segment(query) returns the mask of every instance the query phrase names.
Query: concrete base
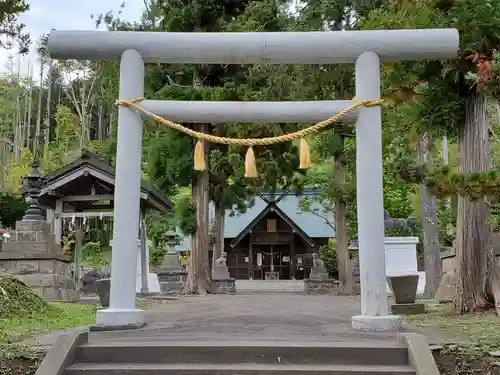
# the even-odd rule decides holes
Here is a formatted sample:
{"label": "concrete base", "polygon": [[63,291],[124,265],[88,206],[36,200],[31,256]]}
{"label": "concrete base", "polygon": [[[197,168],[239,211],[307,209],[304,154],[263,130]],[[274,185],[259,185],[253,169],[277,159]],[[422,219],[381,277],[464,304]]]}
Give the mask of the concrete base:
{"label": "concrete base", "polygon": [[141,328],[145,322],[145,311],[141,309],[128,309],[110,308],[98,310],[96,316],[96,325],[99,326],[116,327],[133,326],[137,328]]}
{"label": "concrete base", "polygon": [[220,294],[235,295],[236,293],[235,279],[225,279],[221,280],[212,280],[211,292],[214,294]]}
{"label": "concrete base", "polygon": [[421,303],[406,303],[402,304],[396,303],[398,304],[392,304],[391,307],[391,312],[396,315],[399,314],[407,314],[409,315],[422,314],[426,312],[426,308],[425,304]]}
{"label": "concrete base", "polygon": [[338,293],[339,287],[339,282],[333,279],[327,278],[329,279],[319,279],[321,280],[308,279],[304,280],[304,290],[305,294],[314,295],[329,294],[333,294]]}
{"label": "concrete base", "polygon": [[89,326],[89,331],[92,332],[100,332],[113,331],[134,330],[144,328],[147,324],[145,323],[141,323],[143,324],[138,324],[116,325],[101,325],[97,324]]}
{"label": "concrete base", "polygon": [[378,316],[359,315],[351,317],[352,328],[359,330],[366,331],[377,332],[398,331],[402,329],[403,323],[402,318],[396,315]]}

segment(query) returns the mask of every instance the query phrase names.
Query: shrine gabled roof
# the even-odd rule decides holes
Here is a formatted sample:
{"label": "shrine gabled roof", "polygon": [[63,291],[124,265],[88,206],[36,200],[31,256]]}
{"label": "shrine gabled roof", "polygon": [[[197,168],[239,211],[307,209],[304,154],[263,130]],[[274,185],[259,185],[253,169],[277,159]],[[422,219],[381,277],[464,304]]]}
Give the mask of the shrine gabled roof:
{"label": "shrine gabled roof", "polygon": [[[320,192],[318,189],[304,189],[299,195],[291,191],[277,191],[273,194],[267,192],[252,198],[253,204],[243,213],[235,213],[230,210],[226,210],[224,237],[226,239],[235,239],[246,227],[250,225],[255,218],[268,206],[268,201],[277,197],[281,197],[275,201],[278,208],[288,216],[288,218],[310,238],[335,238],[334,221],[334,217],[332,212],[323,212],[321,205],[313,199],[311,203],[312,209],[318,213],[301,210],[301,201],[309,197],[319,196]],[[179,245],[175,247],[176,251],[187,251],[191,249],[191,236],[185,236]],[[211,202],[209,209],[210,218],[214,217],[214,207]]]}
{"label": "shrine gabled roof", "polygon": [[[114,193],[115,170],[111,164],[101,158],[96,154],[87,150],[83,150],[81,156],[72,162],[62,167],[55,171],[44,176],[44,184],[42,188],[41,196],[48,194],[51,191],[69,185],[75,185],[77,190],[82,176],[88,173],[88,169],[96,172],[94,177],[98,179],[102,179]],[[172,208],[172,202],[153,187],[143,181],[141,184],[141,199],[145,201],[148,205],[152,206],[161,211],[165,212]],[[78,194],[78,190],[74,193]]]}
{"label": "shrine gabled roof", "polygon": [[309,246],[314,247],[314,242],[293,220],[279,207],[275,201],[269,201],[265,208],[238,234],[238,236],[231,241],[230,246],[233,247],[237,245],[260,221],[264,219],[267,214],[271,212],[275,212],[278,216],[294,230]]}

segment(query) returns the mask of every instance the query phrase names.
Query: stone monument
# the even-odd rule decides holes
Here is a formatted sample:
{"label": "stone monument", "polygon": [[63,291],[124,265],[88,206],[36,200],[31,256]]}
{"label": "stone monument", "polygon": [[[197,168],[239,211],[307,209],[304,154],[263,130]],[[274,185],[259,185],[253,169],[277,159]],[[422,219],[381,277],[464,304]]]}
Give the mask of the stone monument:
{"label": "stone monument", "polygon": [[61,247],[55,244],[55,239],[50,230],[50,224],[45,222],[42,212],[38,202],[38,198],[43,181],[39,171],[39,162],[35,160],[30,171],[23,181],[22,191],[29,205],[22,220],[16,222],[16,230],[10,241],[4,243],[0,258],[0,273],[5,273],[20,280],[47,300],[74,301],[78,299],[77,287],[71,275],[71,257],[63,253]]}
{"label": "stone monument", "polygon": [[168,250],[164,257],[163,263],[162,264],[156,273],[160,283],[161,292],[163,295],[170,294],[179,294],[182,288],[183,278],[187,277],[187,272],[182,267],[180,263],[179,254],[173,250],[175,245],[176,247],[178,238],[176,233],[172,231],[168,231],[166,235],[168,240],[167,241]]}
{"label": "stone monument", "polygon": [[305,284],[305,294],[325,294],[333,292],[338,289],[338,282],[329,276],[328,272],[325,266],[324,261],[320,259],[318,253],[313,253],[312,256],[313,261],[313,265],[311,269],[310,274],[308,279],[304,280]]}
{"label": "stone monument", "polygon": [[217,258],[214,263],[214,266],[212,272],[212,279],[215,280],[222,280],[229,279],[230,277],[229,271],[227,265],[227,253],[223,251],[221,257]]}
{"label": "stone monument", "polygon": [[235,283],[235,279],[231,278],[227,265],[227,252],[222,252],[221,256],[214,261],[214,265],[212,271],[212,292],[216,294],[229,294],[234,295],[236,292]]}
{"label": "stone monument", "polygon": [[391,305],[391,310],[393,314],[418,314],[425,313],[426,309],[424,303],[416,303],[417,291],[419,279],[419,274],[406,274],[408,275],[387,276],[387,282],[392,292],[395,303]]}

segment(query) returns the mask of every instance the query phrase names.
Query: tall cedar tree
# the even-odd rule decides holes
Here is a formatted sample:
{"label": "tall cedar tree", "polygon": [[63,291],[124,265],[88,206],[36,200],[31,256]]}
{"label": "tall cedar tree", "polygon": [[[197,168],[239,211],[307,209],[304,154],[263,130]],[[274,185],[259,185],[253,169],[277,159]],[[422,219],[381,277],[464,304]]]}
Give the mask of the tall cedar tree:
{"label": "tall cedar tree", "polygon": [[[186,293],[207,293],[210,289],[210,280],[208,258],[209,239],[208,202],[213,199],[216,209],[216,255],[220,253],[222,247],[223,219],[224,212],[235,205],[244,211],[247,196],[259,187],[271,188],[291,184],[298,161],[295,144],[283,144],[255,150],[261,177],[254,181],[243,181],[243,156],[246,150],[239,147],[211,145],[205,144],[206,161],[210,171],[192,172],[193,140],[168,129],[160,129],[149,147],[148,159],[151,174],[159,183],[165,191],[171,191],[180,186],[192,186],[195,209],[196,231],[192,234],[191,268],[190,277],[185,289]],[[147,79],[149,95],[159,99],[194,100],[270,100],[267,74],[268,70],[259,66],[213,65],[196,66],[186,65],[164,65],[151,67]],[[158,29],[164,31],[204,32],[223,31],[280,31],[286,26],[286,20],[280,3],[275,1],[254,2],[246,1],[197,1],[176,3],[175,9],[168,4],[158,7],[163,15],[161,24]],[[290,131],[287,125],[275,125],[255,126],[232,124],[199,124],[194,127],[201,131],[238,138],[271,136]]]}
{"label": "tall cedar tree", "polygon": [[[458,135],[460,151],[460,169],[462,173],[484,172],[490,169],[487,110],[487,93],[498,97],[498,84],[490,85],[491,61],[494,51],[500,49],[500,0],[422,0],[417,2],[394,1],[386,8],[372,11],[362,26],[369,29],[382,28],[456,27],[460,33],[460,46],[459,59],[454,61],[412,62],[386,65],[384,70],[385,80],[398,88],[415,92],[417,87],[426,82],[428,88],[420,95],[411,98],[415,107],[414,130],[421,135],[427,131],[437,135],[443,132]],[[489,220],[489,205],[484,199],[472,200],[466,196],[458,196],[457,233],[455,244],[457,284],[455,302],[457,311],[461,313],[482,310],[491,302],[496,301],[496,310],[500,314],[500,281],[498,269],[492,253]]]}

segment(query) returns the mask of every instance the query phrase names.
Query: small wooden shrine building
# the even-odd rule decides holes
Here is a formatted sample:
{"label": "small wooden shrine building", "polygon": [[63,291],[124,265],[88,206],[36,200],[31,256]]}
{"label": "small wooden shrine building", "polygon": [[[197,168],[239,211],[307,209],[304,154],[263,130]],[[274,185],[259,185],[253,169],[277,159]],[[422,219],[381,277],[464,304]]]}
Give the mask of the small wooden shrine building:
{"label": "small wooden shrine building", "polygon": [[[61,243],[63,226],[61,221],[66,218],[101,217],[112,217],[114,206],[115,172],[111,164],[88,150],[83,150],[79,158],[63,167],[45,176],[39,199],[40,205],[47,210],[47,221],[52,224],[52,229],[57,244]],[[142,182],[140,207],[143,214],[147,209],[162,213],[171,209],[171,202],[159,192],[146,184]]]}
{"label": "small wooden shrine building", "polygon": [[[225,218],[224,241],[224,250],[227,254],[227,263],[231,277],[238,279],[268,280],[277,279],[303,279],[308,277],[312,263],[312,253],[319,253],[321,246],[327,244],[329,239],[335,237],[334,220],[332,213],[318,214],[301,210],[300,200],[320,194],[317,189],[306,189],[298,195],[290,191],[276,191],[272,193],[263,193],[253,197],[253,203],[245,213],[237,214],[227,211]],[[185,237],[175,249],[180,252],[189,251],[191,246],[190,237]],[[213,204],[210,206],[210,215],[214,214]]]}

